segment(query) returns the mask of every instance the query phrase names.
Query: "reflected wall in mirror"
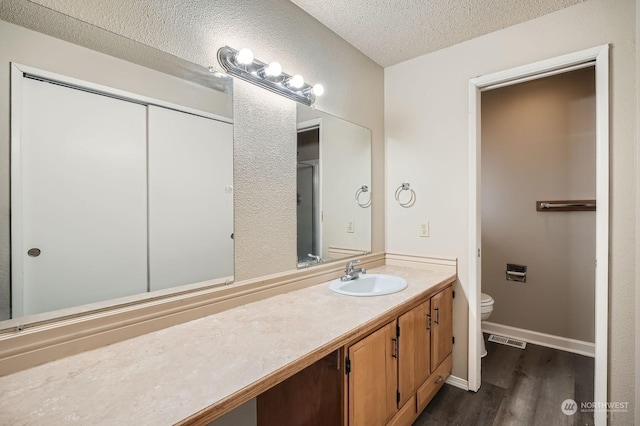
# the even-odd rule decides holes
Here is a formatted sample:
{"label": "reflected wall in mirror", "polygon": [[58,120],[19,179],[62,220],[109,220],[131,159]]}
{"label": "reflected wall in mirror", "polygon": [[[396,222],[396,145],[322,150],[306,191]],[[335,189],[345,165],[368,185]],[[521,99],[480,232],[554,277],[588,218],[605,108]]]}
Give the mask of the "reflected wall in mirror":
{"label": "reflected wall in mirror", "polygon": [[336,260],[371,252],[371,130],[328,114],[302,105],[298,105],[297,116],[298,139],[297,166],[297,254],[299,267]]}
{"label": "reflected wall in mirror", "polygon": [[[40,31],[52,34],[66,30],[74,40],[100,41],[112,51],[128,46],[147,67],[157,63],[162,72],[0,20],[0,38],[4,43],[0,55],[0,92],[11,109],[0,108],[2,128],[11,128],[11,134],[0,135],[0,149],[12,157],[1,165],[2,180],[0,270],[0,319],[7,320],[0,329],[130,302],[171,294],[178,285],[181,291],[233,281],[233,129],[231,92],[227,79],[214,76],[206,69],[44,8],[36,12],[50,14]],[[0,17],[24,25],[25,15],[15,16],[0,8]],[[186,80],[175,75],[195,77]]]}

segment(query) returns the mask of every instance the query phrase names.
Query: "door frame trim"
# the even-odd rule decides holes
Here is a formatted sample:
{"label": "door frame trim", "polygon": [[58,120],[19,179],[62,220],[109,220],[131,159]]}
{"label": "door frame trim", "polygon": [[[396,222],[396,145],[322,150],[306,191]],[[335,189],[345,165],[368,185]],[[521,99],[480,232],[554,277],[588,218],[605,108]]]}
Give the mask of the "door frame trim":
{"label": "door frame trim", "polygon": [[21,162],[22,154],[21,148],[22,132],[22,98],[23,90],[22,85],[24,71],[22,66],[12,63],[11,67],[10,96],[10,203],[10,293],[11,297],[10,310],[10,318],[22,317],[24,313],[24,301],[23,264],[20,257],[13,255],[14,250],[23,254],[23,232],[22,210],[23,202],[22,194],[23,186],[21,168],[15,167]]}
{"label": "door frame trim", "polygon": [[[596,213],[596,265],[595,292],[595,349],[594,402],[607,402],[608,388],[608,341],[609,243],[609,160],[610,152],[609,131],[609,45],[607,44],[471,79],[469,85],[469,251],[469,342],[468,375],[469,389],[477,391],[481,385],[480,356],[480,345],[481,327],[480,323],[481,263],[479,259],[481,247],[481,149],[480,92],[499,85],[503,86],[568,71],[588,62],[594,63],[596,76],[596,201],[598,207]],[[595,425],[606,425],[607,411],[595,411]]]}

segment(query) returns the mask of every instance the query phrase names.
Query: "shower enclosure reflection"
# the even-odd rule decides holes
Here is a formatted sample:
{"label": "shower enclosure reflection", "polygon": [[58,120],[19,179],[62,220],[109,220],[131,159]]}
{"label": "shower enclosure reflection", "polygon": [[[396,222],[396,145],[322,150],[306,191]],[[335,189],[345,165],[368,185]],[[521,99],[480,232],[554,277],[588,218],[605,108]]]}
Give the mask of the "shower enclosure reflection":
{"label": "shower enclosure reflection", "polygon": [[[297,175],[297,255],[299,268],[312,264],[342,259],[371,252],[371,210],[370,206],[371,170],[371,130],[319,111],[298,104]],[[362,191],[363,186],[367,188],[366,193]]]}
{"label": "shower enclosure reflection", "polygon": [[320,215],[321,217],[319,194],[320,185],[319,178],[319,124],[311,122],[307,127],[299,127],[298,131],[297,144],[298,150],[297,159],[297,254],[299,263],[317,261],[322,261],[320,239]]}

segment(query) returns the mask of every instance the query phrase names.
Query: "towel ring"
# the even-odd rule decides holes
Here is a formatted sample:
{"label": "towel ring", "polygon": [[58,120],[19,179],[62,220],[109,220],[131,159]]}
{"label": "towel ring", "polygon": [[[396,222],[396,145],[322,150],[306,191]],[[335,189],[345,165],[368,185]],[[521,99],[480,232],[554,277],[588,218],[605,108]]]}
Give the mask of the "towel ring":
{"label": "towel ring", "polygon": [[[367,185],[363,185],[356,191],[355,196],[357,203],[361,208],[367,208],[371,206],[372,199],[371,196],[371,192],[369,192],[369,189]],[[364,202],[360,201],[360,196],[365,193],[368,193],[369,195],[368,199]]]}
{"label": "towel ring", "polygon": [[[414,205],[417,197],[415,191],[410,188],[410,182],[404,182],[396,189],[395,194],[395,198],[401,207],[408,208]],[[410,197],[408,201],[404,202],[400,201],[400,194],[404,191],[410,191]]]}

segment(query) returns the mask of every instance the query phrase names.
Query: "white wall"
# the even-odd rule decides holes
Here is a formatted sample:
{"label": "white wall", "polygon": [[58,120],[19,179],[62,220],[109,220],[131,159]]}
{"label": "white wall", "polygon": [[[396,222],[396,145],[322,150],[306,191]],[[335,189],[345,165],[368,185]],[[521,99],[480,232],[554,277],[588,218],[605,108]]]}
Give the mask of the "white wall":
{"label": "white wall", "polygon": [[[630,401],[634,400],[635,298],[636,158],[635,129],[636,111],[635,4],[633,0],[591,0],[545,16],[430,54],[385,69],[386,201],[386,246],[388,251],[455,256],[459,259],[459,291],[456,298],[454,328],[458,343],[467,338],[466,297],[468,290],[469,173],[468,120],[469,79],[483,75],[611,42],[611,149],[610,318],[609,352],[610,360],[609,401]],[[413,208],[403,210],[393,201],[392,192],[404,180],[408,180],[416,190],[419,199]],[[454,350],[454,375],[467,378],[467,344],[456,344]],[[633,424],[633,412],[612,414],[614,424]],[[431,221],[431,238],[419,238],[417,228],[424,219]]]}

